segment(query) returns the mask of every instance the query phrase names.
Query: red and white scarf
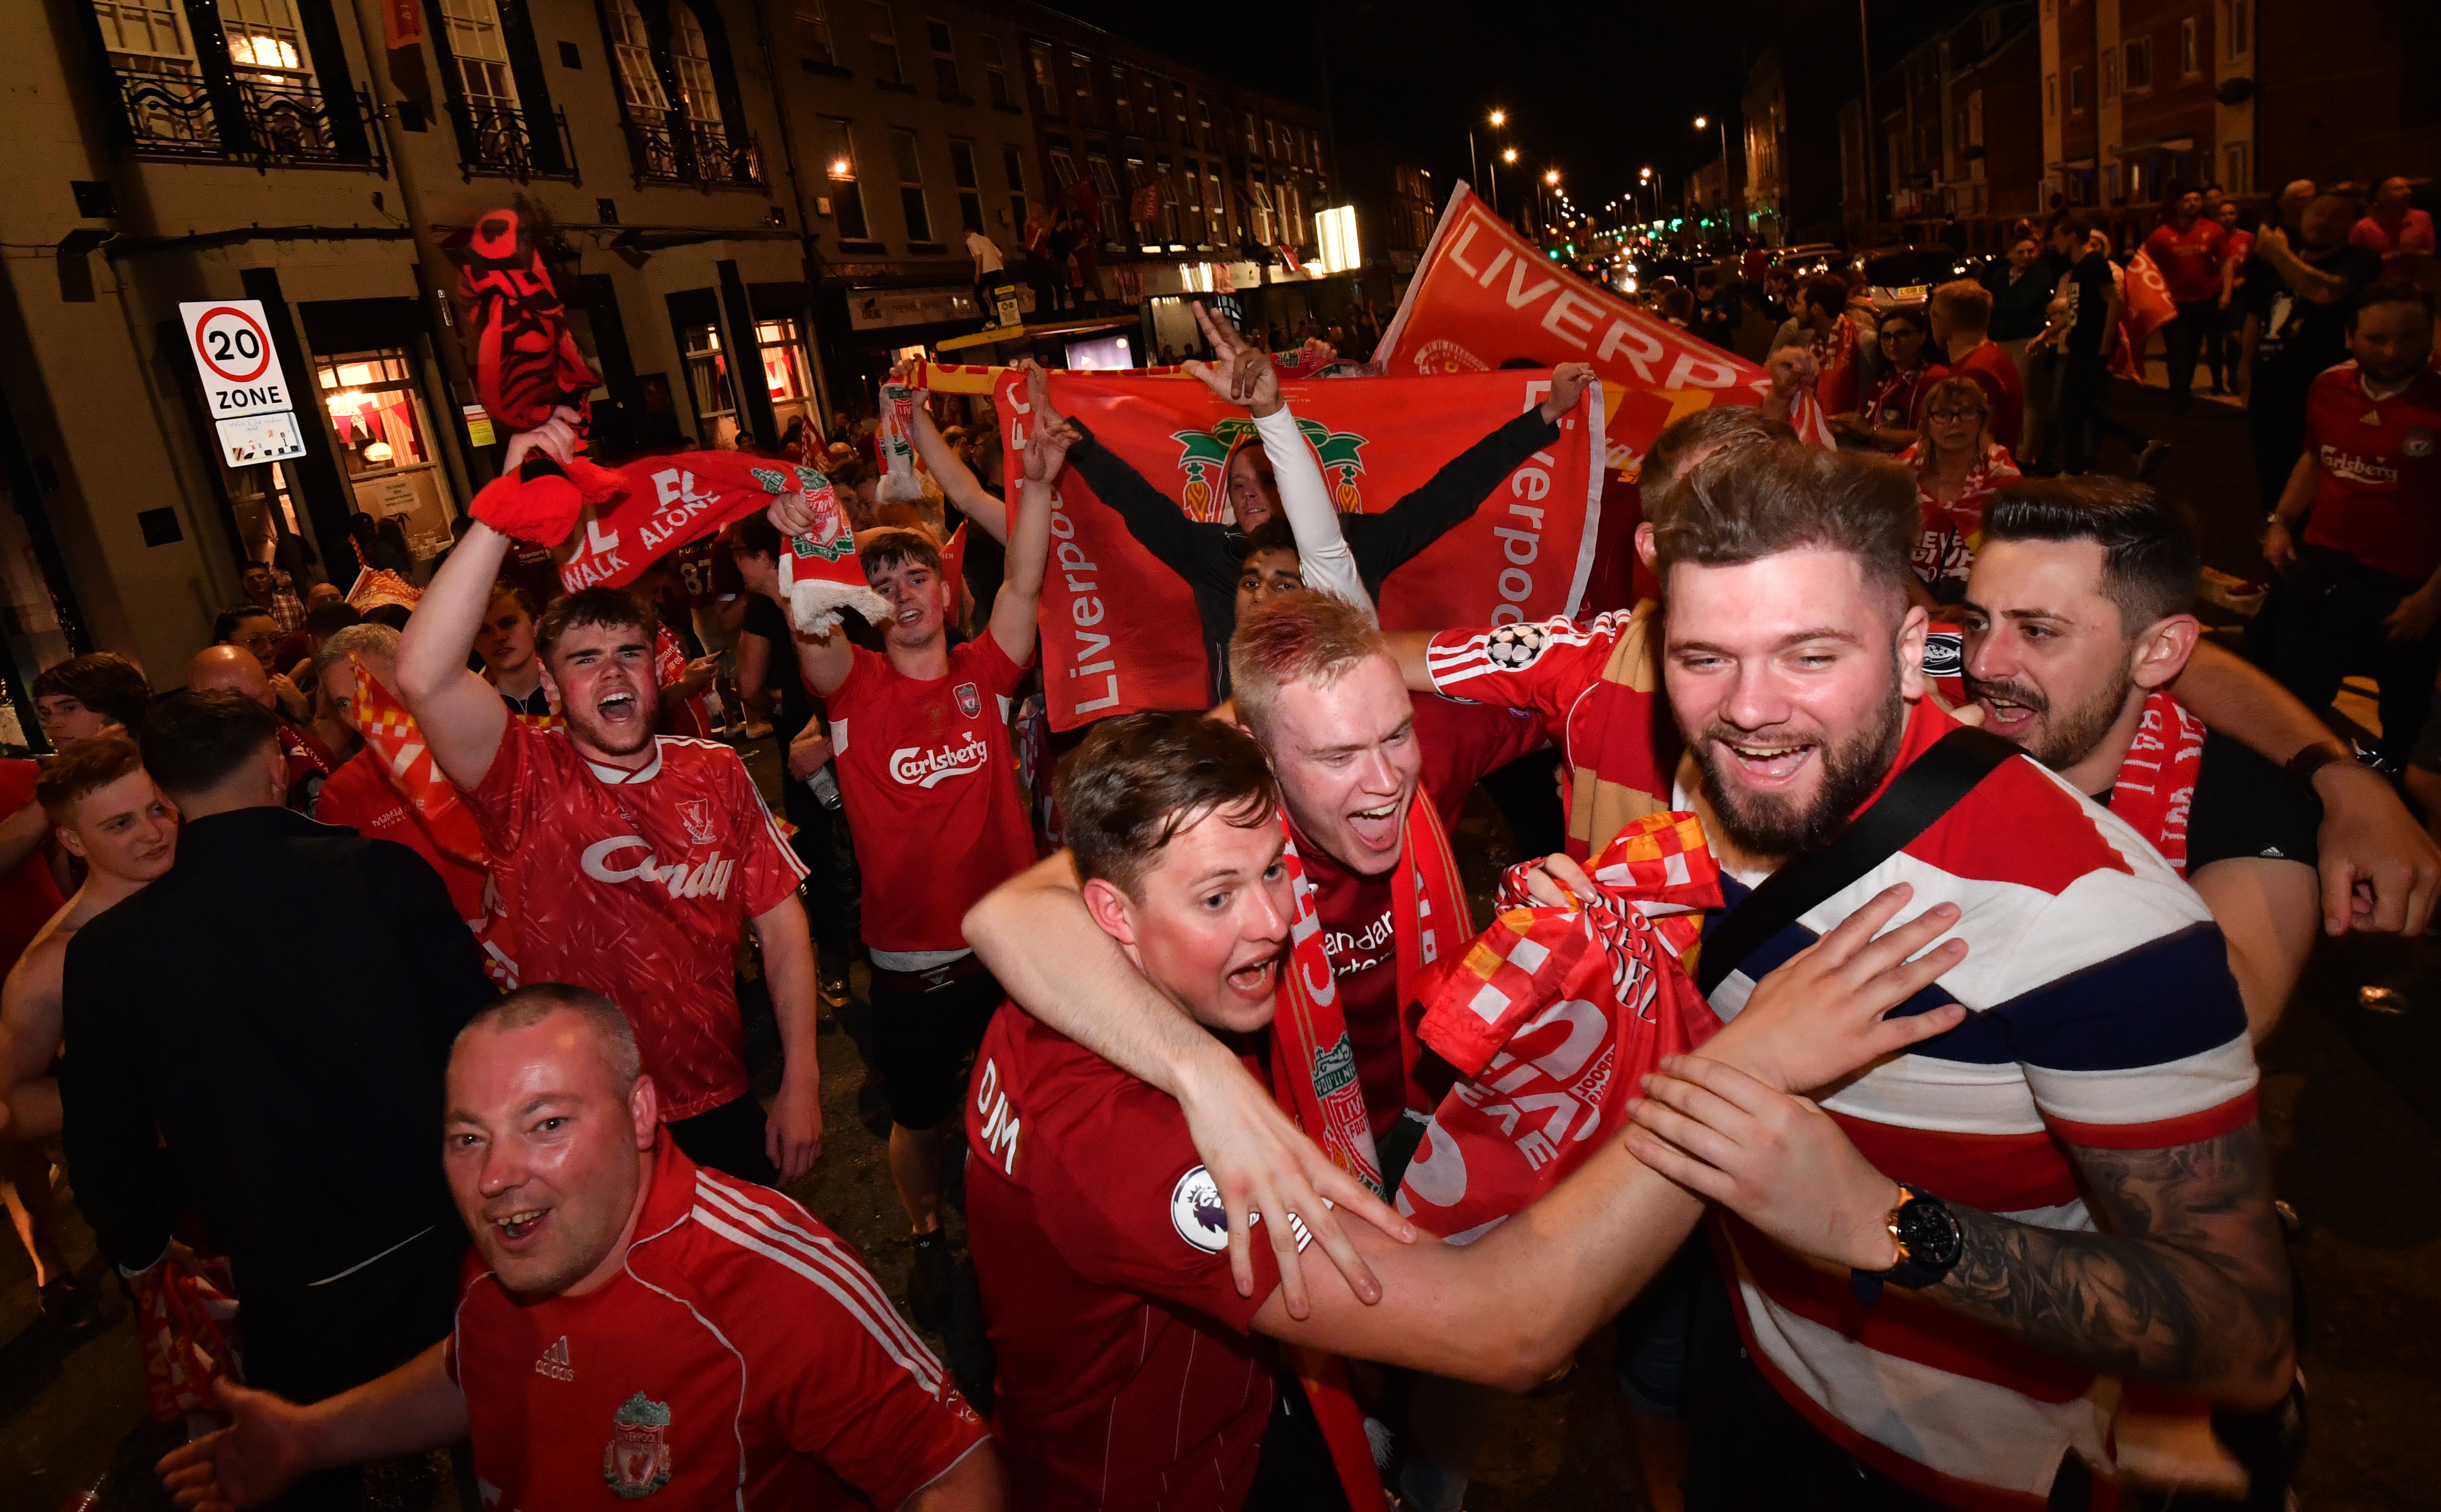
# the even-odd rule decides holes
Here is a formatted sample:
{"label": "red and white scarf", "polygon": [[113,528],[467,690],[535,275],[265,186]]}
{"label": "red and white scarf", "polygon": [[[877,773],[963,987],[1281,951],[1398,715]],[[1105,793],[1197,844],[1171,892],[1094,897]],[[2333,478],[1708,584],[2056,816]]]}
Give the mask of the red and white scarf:
{"label": "red and white scarf", "polygon": [[2129,747],[2114,786],[2110,809],[2154,847],[2182,878],[2187,874],[2189,817],[2207,732],[2205,726],[2165,688],[2153,691],[2144,701],[2140,728]]}
{"label": "red and white scarf", "polygon": [[[1316,901],[1286,814],[1281,815],[1285,859],[1295,899],[1290,951],[1273,1026],[1271,1067],[1275,1098],[1337,1164],[1379,1195],[1387,1193],[1369,1125],[1355,1054],[1323,939]],[[1428,795],[1419,789],[1409,803],[1399,869],[1393,883],[1401,1035],[1411,1106],[1424,1107],[1414,1078],[1419,1052],[1409,1009],[1420,973],[1473,935],[1461,876]],[[1302,1379],[1351,1507],[1365,1512],[1387,1505],[1345,1366],[1338,1357],[1298,1345],[1286,1351]]]}

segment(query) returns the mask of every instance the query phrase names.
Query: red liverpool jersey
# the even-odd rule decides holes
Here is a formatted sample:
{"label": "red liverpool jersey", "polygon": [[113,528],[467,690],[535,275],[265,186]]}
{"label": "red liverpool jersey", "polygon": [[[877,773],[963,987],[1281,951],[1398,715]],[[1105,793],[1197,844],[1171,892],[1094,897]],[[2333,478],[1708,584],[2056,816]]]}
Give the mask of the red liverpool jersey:
{"label": "red liverpool jersey", "polygon": [[785,1195],[697,1167],[663,1134],[624,1269],[587,1295],[538,1301],[515,1299],[473,1254],[446,1360],[466,1399],[484,1512],[622,1512],[627,1508],[851,1509],[897,1507],[972,1453],[988,1436],[940,1364],[897,1313],[853,1250]]}
{"label": "red liverpool jersey", "polygon": [[1012,1504],[1035,1512],[1211,1512],[1241,1506],[1252,1485],[1262,1430],[1275,1399],[1273,1349],[1247,1330],[1279,1278],[1270,1244],[1256,1236],[1254,1296],[1240,1298],[1229,1274],[1226,1217],[1174,1099],[1105,1062],[1012,1005],[1004,1005],[983,1037],[965,1119],[971,1149],[967,1188],[974,1266],[997,1361],[995,1428],[1015,1485]]}
{"label": "red liverpool jersey", "polygon": [[2441,565],[2441,461],[2435,459],[2436,436],[2441,436],[2441,373],[2428,367],[2401,391],[2378,401],[2369,396],[2359,365],[2348,361],[2321,373],[2308,391],[2305,444],[2322,473],[2305,538],[2307,543],[2343,550],[2379,572],[2422,583]]}
{"label": "red liverpool jersey", "polygon": [[2215,221],[2200,217],[2184,230],[2166,221],[2147,237],[2143,248],[2161,274],[2172,299],[2180,304],[2217,298],[2220,289],[2222,261],[2228,251],[2228,231]]}
{"label": "red liverpool jersey", "polygon": [[587,762],[563,729],[541,731],[512,718],[484,781],[465,795],[498,868],[505,911],[521,926],[518,963],[524,982],[563,981],[602,993],[625,1011],[660,1091],[665,1120],[699,1114],[748,1093],[741,1023],[732,983],[732,957],[744,923],[781,904],[805,877],[805,868],[783,838],[735,750],[715,743],[660,736],[647,765],[633,771]]}
{"label": "red liverpool jersey", "polygon": [[900,675],[884,656],[857,648],[852,672],[827,701],[838,774],[858,862],[870,892],[861,927],[871,950],[908,952],[965,949],[962,918],[973,902],[1036,861],[1033,832],[1017,786],[1015,752],[1008,729],[1008,700],[1026,672],[987,633],[949,652],[949,673],[938,680],[921,681]]}

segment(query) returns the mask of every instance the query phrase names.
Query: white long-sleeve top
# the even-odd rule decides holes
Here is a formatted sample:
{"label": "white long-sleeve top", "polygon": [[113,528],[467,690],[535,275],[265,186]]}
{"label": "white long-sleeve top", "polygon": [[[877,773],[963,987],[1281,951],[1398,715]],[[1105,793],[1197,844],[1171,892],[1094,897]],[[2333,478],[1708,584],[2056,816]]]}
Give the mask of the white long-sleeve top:
{"label": "white long-sleeve top", "polygon": [[1271,462],[1283,509],[1287,516],[1300,555],[1300,578],[1308,588],[1339,598],[1376,617],[1377,611],[1363,583],[1355,558],[1343,534],[1331,495],[1313,450],[1299,430],[1290,408],[1284,404],[1270,415],[1255,417],[1256,431]]}

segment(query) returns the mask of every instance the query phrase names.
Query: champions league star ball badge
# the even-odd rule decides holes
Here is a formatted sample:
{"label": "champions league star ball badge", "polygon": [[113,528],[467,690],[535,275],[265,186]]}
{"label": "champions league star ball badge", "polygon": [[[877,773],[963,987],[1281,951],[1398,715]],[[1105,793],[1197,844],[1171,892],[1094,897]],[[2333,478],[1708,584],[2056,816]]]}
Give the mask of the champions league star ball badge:
{"label": "champions league star ball badge", "polygon": [[1206,1168],[1199,1164],[1183,1175],[1175,1187],[1168,1206],[1175,1230],[1187,1243],[1207,1253],[1219,1253],[1228,1247],[1228,1217],[1216,1183]]}
{"label": "champions league star ball badge", "polygon": [[1526,624],[1502,625],[1487,634],[1484,656],[1496,669],[1511,671],[1526,668],[1538,658],[1548,644],[1548,636],[1540,626]]}
{"label": "champions league star ball badge", "polygon": [[640,1391],[621,1405],[614,1414],[612,1435],[606,1448],[603,1473],[606,1485],[622,1499],[634,1500],[650,1496],[668,1483],[671,1473],[671,1450],[665,1435],[672,1417],[667,1405],[651,1401]]}

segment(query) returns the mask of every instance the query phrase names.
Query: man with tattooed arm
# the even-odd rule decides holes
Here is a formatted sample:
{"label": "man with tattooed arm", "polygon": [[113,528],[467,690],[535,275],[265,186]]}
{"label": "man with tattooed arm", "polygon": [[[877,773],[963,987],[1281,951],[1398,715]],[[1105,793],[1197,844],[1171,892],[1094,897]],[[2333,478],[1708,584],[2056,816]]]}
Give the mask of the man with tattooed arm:
{"label": "man with tattooed arm", "polygon": [[[2107,1502],[2118,1377],[2246,1409],[2279,1401],[2294,1378],[2290,1288],[2255,1107],[2256,1066],[2222,936],[2202,903],[2132,828],[2029,759],[2003,757],[1926,826],[1746,950],[1701,971],[1716,1012],[1734,1019],[1756,981],[1896,881],[1959,905],[1969,956],[1899,1013],[1956,1001],[1970,1010],[1962,1024],[1804,1100],[1693,1055],[1649,1080],[1629,1146],[1644,1163],[1732,1210],[1720,1230],[1723,1285],[1698,1302],[1688,1377],[1688,1507],[2081,1507]],[[1657,531],[1669,700],[1694,764],[1686,783],[1723,858],[1728,905],[1704,949],[1726,952],[1742,909],[1760,903],[1775,920],[1765,879],[1831,850],[1854,819],[1956,729],[1924,694],[1925,614],[1906,602],[1908,488],[1885,464],[1780,443],[1733,448],[1700,464]]]}

